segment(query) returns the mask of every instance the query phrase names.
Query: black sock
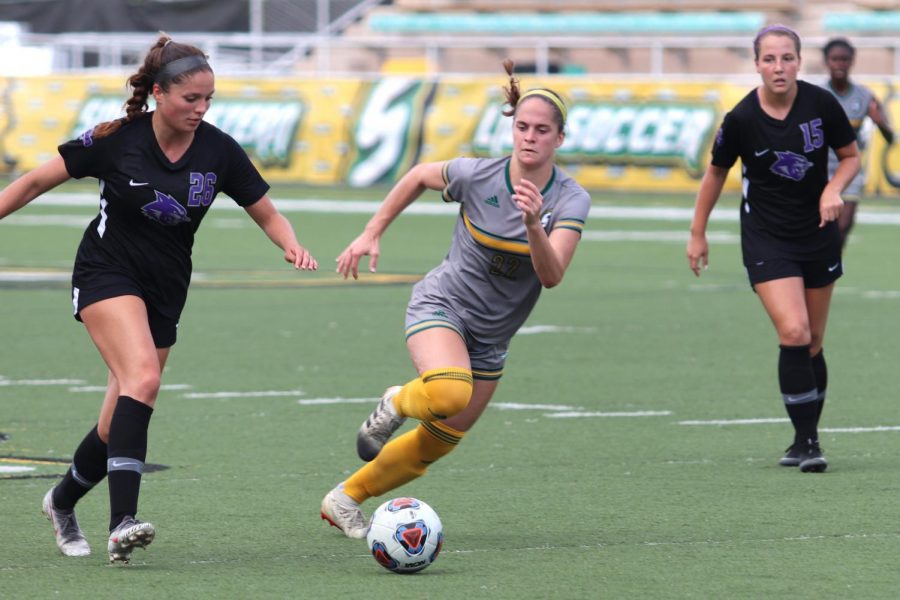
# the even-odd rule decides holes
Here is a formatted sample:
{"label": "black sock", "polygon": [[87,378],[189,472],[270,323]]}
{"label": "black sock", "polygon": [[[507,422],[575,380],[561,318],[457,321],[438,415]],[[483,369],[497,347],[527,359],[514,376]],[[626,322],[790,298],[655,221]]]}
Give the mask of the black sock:
{"label": "black sock", "polygon": [[816,402],[817,406],[817,425],[824,407],[824,405],[828,378],[827,367],[824,355],[824,351],[820,349],[820,352],[811,358],[816,384],[819,394]]}
{"label": "black sock", "polygon": [[102,441],[95,426],[85,437],[81,442],[75,452],[72,463],[60,483],[54,488],[53,499],[53,504],[57,509],[66,510],[73,509],[78,500],[86,494],[107,475],[107,444]]}
{"label": "black sock", "polygon": [[110,523],[110,532],[116,527],[125,516],[136,516],[141,477],[146,457],[148,428],[153,409],[147,405],[126,396],[119,396],[111,421],[108,446],[108,459],[107,463],[111,518]]}
{"label": "black sock", "polygon": [[795,429],[795,442],[803,442],[817,439],[818,392],[808,345],[802,346],[780,346],[780,351],[778,368],[779,382],[785,407]]}

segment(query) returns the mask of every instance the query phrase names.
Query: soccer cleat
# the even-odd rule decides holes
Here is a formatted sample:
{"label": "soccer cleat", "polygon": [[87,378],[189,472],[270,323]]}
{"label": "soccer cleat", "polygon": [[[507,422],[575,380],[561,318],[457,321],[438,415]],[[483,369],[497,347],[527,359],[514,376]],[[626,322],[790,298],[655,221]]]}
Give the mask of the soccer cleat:
{"label": "soccer cleat", "polygon": [[368,462],[376,457],[393,433],[405,422],[406,418],[397,415],[391,399],[401,390],[403,386],[392,386],[387,389],[376,407],[360,428],[357,435],[357,449],[359,457],[363,460]]}
{"label": "soccer cleat", "polygon": [[328,492],[323,499],[321,505],[321,518],[327,521],[333,526],[341,530],[346,537],[358,539],[365,538],[368,532],[368,522],[358,504],[343,492],[342,484]]}
{"label": "soccer cleat", "polygon": [[799,443],[796,443],[787,448],[785,455],[778,461],[781,466],[794,467],[799,466],[803,449],[803,445]]}
{"label": "soccer cleat", "polygon": [[65,511],[57,509],[53,504],[52,494],[55,488],[51,488],[43,498],[42,509],[43,514],[50,520],[53,526],[57,545],[61,552],[67,556],[88,556],[91,551],[88,543],[78,523],[73,510]]}
{"label": "soccer cleat", "polygon": [[110,534],[108,544],[108,550],[110,563],[121,562],[125,564],[129,564],[133,548],[145,547],[153,541],[156,533],[153,524],[138,521],[128,515]]}
{"label": "soccer cleat", "polygon": [[823,472],[827,469],[828,463],[822,452],[817,440],[810,439],[802,447],[799,464],[800,471],[805,473],[810,472]]}

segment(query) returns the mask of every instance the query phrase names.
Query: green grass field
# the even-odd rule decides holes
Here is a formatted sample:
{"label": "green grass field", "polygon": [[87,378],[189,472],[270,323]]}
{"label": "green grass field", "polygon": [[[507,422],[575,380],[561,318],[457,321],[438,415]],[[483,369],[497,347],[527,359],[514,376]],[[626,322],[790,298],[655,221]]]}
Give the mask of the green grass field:
{"label": "green grass field", "polygon": [[[318,518],[320,497],[361,464],[355,454],[355,431],[385,387],[414,376],[403,342],[403,316],[411,281],[439,262],[447,248],[454,217],[403,215],[384,238],[379,276],[346,283],[333,274],[334,258],[369,217],[365,214],[288,212],[301,238],[323,265],[317,274],[295,273],[242,212],[215,207],[197,236],[194,283],[151,424],[148,462],[167,468],[144,475],[139,516],[156,524],[159,537],[127,567],[106,565],[105,546],[108,503],[104,484],[83,500],[77,513],[95,552],[85,559],[59,556],[39,503],[96,417],[107,372],[81,325],[71,318],[67,277],[78,241],[94,208],[37,202],[0,224],[0,431],[9,437],[0,443],[0,598],[16,598],[895,598],[900,585],[899,418],[896,406],[900,228],[896,225],[860,223],[854,233],[834,301],[826,344],[831,379],[820,439],[831,464],[826,474],[805,474],[776,465],[792,434],[785,417],[776,380],[777,339],[741,268],[736,222],[713,222],[711,268],[697,280],[684,260],[685,219],[594,217],[562,286],[547,292],[514,343],[494,405],[453,454],[395,495],[414,495],[432,504],[443,520],[447,542],[437,563],[416,576],[396,576],[377,566],[361,540],[348,540]],[[596,206],[688,207],[691,199],[597,195]],[[377,193],[284,189],[275,198],[338,197],[377,199]],[[870,214],[896,218],[897,208],[880,201],[866,206]],[[721,201],[724,214],[736,212],[734,198]]]}

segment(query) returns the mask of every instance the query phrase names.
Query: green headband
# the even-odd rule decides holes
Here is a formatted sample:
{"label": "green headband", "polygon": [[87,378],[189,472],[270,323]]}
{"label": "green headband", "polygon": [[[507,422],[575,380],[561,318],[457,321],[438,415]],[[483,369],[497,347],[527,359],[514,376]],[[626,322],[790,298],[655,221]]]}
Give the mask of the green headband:
{"label": "green headband", "polygon": [[567,121],[567,108],[560,98],[554,93],[544,89],[533,89],[528,91],[519,98],[519,103],[531,96],[540,96],[549,100],[559,109],[564,123]]}

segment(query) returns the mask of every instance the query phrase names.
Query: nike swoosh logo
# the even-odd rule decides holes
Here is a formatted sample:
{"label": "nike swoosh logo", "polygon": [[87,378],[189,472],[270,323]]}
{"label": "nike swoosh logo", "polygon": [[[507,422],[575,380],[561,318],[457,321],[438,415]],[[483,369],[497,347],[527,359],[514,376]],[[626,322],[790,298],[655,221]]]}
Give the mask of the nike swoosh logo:
{"label": "nike swoosh logo", "polygon": [[127,461],[121,461],[121,462],[113,460],[111,464],[111,466],[117,468],[125,466],[137,466],[138,464],[139,463]]}
{"label": "nike swoosh logo", "polygon": [[134,187],[145,186],[149,184],[149,182],[135,182],[132,178],[129,182],[129,186]]}
{"label": "nike swoosh logo", "polygon": [[840,263],[837,263],[832,266],[830,266],[828,267],[828,271],[831,272],[835,271],[840,265]]}
{"label": "nike swoosh logo", "polygon": [[754,154],[756,157],[760,157],[766,154],[769,150],[770,149],[766,149],[758,152],[754,152]]}

